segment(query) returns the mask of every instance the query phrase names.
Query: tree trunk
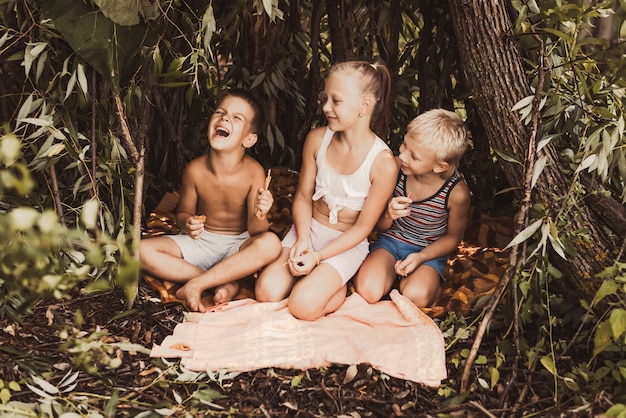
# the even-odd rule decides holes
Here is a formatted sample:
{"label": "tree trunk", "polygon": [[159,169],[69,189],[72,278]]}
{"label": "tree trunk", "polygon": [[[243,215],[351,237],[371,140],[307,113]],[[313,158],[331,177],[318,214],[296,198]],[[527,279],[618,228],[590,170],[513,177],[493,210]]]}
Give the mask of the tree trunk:
{"label": "tree trunk", "polygon": [[350,0],[326,0],[328,20],[329,24],[328,26],[330,37],[332,41],[332,55],[335,62],[340,62],[354,59],[353,44],[351,35],[354,24],[352,17],[350,13],[352,8]]}
{"label": "tree trunk", "polygon": [[[520,161],[525,160],[531,130],[521,122],[518,112],[510,110],[519,100],[532,94],[522,63],[521,54],[513,40],[510,22],[503,2],[478,0],[450,0],[449,4],[460,52],[461,68],[470,84],[477,110],[492,148],[513,156]],[[594,217],[587,207],[582,204],[575,207],[576,212],[568,214],[569,222],[565,233],[571,233],[574,238],[580,237],[580,230],[586,231],[589,241],[577,239],[573,242],[578,253],[567,261],[555,255],[552,262],[562,272],[565,281],[564,288],[573,288],[578,295],[591,296],[598,286],[592,277],[612,262],[612,249],[616,247],[599,220]],[[549,145],[541,151],[547,158],[546,166],[534,189],[534,200],[541,202],[550,210],[551,203],[568,194],[570,180],[563,174],[555,149]],[[518,164],[501,161],[502,168],[510,184],[519,187],[523,186],[524,168]]]}

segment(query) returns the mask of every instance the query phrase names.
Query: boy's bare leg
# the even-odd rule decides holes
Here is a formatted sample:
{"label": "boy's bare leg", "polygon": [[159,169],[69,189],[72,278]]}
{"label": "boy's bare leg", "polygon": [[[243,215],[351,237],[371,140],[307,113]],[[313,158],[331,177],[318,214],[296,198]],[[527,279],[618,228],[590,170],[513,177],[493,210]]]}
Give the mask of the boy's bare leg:
{"label": "boy's bare leg", "polygon": [[176,297],[187,302],[188,309],[205,313],[206,309],[201,302],[201,296],[203,291],[236,281],[252,274],[276,259],[280,253],[281,243],[277,236],[271,232],[266,232],[250,238],[242,245],[239,252],[216,264],[208,270],[190,280],[176,292]]}
{"label": "boy's bare leg", "polygon": [[257,279],[255,285],[255,295],[257,300],[261,302],[277,302],[286,298],[291,290],[295,281],[291,273],[287,264],[289,257],[290,248],[282,248],[280,256],[273,262],[264,268]]}
{"label": "boy's bare leg", "polygon": [[139,251],[142,269],[147,272],[161,279],[179,283],[188,281],[192,278],[202,274],[204,270],[184,260],[180,249],[175,241],[165,236],[141,239]]}
{"label": "boy's bare leg", "polygon": [[442,290],[440,284],[440,277],[437,271],[432,267],[425,265],[420,265],[417,269],[407,277],[401,279],[399,289],[401,294],[408,298],[418,307],[428,307],[434,303],[441,294]]}
{"label": "boy's bare leg", "polygon": [[214,292],[214,300],[215,304],[225,303],[230,301],[236,296],[238,292],[240,287],[238,281],[234,281],[217,287]]}

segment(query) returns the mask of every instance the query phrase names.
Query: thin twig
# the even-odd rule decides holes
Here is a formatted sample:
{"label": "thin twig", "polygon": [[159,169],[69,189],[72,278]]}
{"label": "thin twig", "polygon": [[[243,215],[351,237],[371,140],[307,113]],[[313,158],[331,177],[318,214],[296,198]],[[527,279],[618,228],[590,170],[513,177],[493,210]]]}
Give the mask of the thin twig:
{"label": "thin twig", "polygon": [[97,82],[97,72],[95,68],[92,71],[91,83],[92,107],[91,136],[91,165],[92,179],[91,177],[92,185],[92,197],[97,197],[98,195],[96,179],[97,179],[97,149],[96,126],[96,116],[97,112],[96,105],[97,99],[96,94]]}
{"label": "thin twig", "polygon": [[[525,248],[525,242],[513,246],[508,267],[503,278],[499,282],[494,293],[487,306],[485,316],[481,322],[477,331],[463,371],[460,388],[461,393],[467,393],[471,370],[484,336],[489,326],[495,311],[511,280],[524,262]],[[536,146],[539,127],[539,114],[538,107],[540,103],[544,79],[543,64],[543,46],[540,50],[540,56],[538,74],[538,80],[533,101],[533,128],[529,140],[524,185],[525,194],[520,206],[515,231],[515,237],[526,227],[531,203],[532,183],[536,158]],[[519,354],[519,345],[516,339],[516,359]]]}
{"label": "thin twig", "polygon": [[49,167],[50,172],[52,187],[52,193],[56,211],[58,217],[63,225],[65,225],[65,219],[61,201],[60,199],[60,195],[58,186],[58,182],[56,174],[55,164]]}
{"label": "thin twig", "polygon": [[114,91],[113,93],[114,101],[116,106],[117,114],[119,120],[123,135],[122,136],[123,141],[129,152],[133,164],[137,165],[139,158],[139,153],[132,139],[131,133],[127,123],[126,118],[121,99],[118,93]]}

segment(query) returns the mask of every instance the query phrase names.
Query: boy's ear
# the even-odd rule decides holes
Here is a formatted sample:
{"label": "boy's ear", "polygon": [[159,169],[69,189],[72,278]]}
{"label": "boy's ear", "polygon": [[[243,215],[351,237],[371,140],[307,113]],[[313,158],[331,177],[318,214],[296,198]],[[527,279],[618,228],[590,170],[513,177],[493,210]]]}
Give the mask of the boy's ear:
{"label": "boy's ear", "polygon": [[258,135],[255,133],[250,132],[246,137],[243,142],[243,146],[248,149],[255,145],[258,139]]}
{"label": "boy's ear", "polygon": [[432,170],[436,173],[442,173],[447,171],[450,167],[449,163],[444,161],[436,164],[434,169]]}

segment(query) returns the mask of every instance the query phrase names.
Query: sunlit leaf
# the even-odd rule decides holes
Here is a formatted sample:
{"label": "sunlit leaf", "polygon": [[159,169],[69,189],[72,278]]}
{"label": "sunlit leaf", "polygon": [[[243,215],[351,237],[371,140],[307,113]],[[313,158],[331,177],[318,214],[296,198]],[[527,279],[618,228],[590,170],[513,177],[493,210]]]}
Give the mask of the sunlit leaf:
{"label": "sunlit leaf", "polygon": [[496,149],[494,149],[494,152],[501,158],[505,161],[514,163],[519,164],[521,165],[522,163],[514,157],[500,150]]}
{"label": "sunlit leaf", "polygon": [[494,388],[498,382],[500,377],[500,374],[498,369],[494,367],[489,367],[490,373],[490,389]]}
{"label": "sunlit leaf", "polygon": [[539,219],[534,222],[527,227],[516,236],[513,239],[505,248],[509,248],[513,246],[517,245],[525,241],[531,237],[543,224],[543,220]]}
{"label": "sunlit leaf", "polygon": [[597,157],[596,153],[591,155],[587,156],[581,163],[575,172],[579,172],[588,168],[595,162],[597,158]]}
{"label": "sunlit leaf", "polygon": [[543,154],[536,162],[534,166],[533,174],[531,184],[531,188],[534,188],[535,184],[536,184],[537,180],[543,171],[546,165],[547,157]]}
{"label": "sunlit leaf", "polygon": [[87,95],[89,90],[88,89],[88,84],[87,79],[85,73],[85,68],[83,64],[79,63],[77,66],[76,73],[78,78],[78,82],[81,89],[85,95]]}
{"label": "sunlit leaf", "polygon": [[32,208],[24,207],[20,207],[15,209],[10,212],[11,221],[11,225],[14,229],[18,230],[22,230],[29,229],[32,227],[39,216],[39,212]]}
{"label": "sunlit leaf", "polygon": [[0,160],[7,166],[12,166],[16,161],[20,154],[21,150],[21,141],[13,134],[0,137]]}
{"label": "sunlit leaf", "polygon": [[73,91],[75,85],[77,81],[76,72],[74,71],[68,81],[67,88],[66,86],[65,99],[66,99],[70,96]]}
{"label": "sunlit leaf", "polygon": [[544,368],[549,371],[552,375],[557,376],[557,372],[553,357],[550,355],[546,355],[541,358],[540,361]]}
{"label": "sunlit leaf", "polygon": [[602,321],[597,327],[594,336],[594,348],[593,352],[595,356],[596,355],[604,351],[612,342],[612,330],[608,321]]}
{"label": "sunlit leaf", "polygon": [[626,330],[626,310],[620,308],[616,308],[610,313],[609,321],[613,335],[613,338],[616,340],[621,337]]}
{"label": "sunlit leaf", "polygon": [[98,200],[94,199],[90,199],[83,207],[82,211],[81,216],[82,221],[86,228],[91,229],[95,229],[99,212],[100,206]]}
{"label": "sunlit leaf", "polygon": [[108,18],[117,24],[123,26],[131,26],[139,23],[139,16],[141,9],[141,0],[128,0],[124,1],[112,0],[93,0],[96,5],[98,5],[103,14]]}
{"label": "sunlit leaf", "polygon": [[58,394],[59,392],[58,388],[53,385],[45,380],[40,378],[36,376],[32,376],[33,381],[42,389],[47,393],[52,394]]}
{"label": "sunlit leaf", "polygon": [[530,95],[530,96],[525,97],[516,103],[512,108],[513,111],[522,109],[527,107],[531,105],[533,100],[535,96],[534,95]]}
{"label": "sunlit leaf", "polygon": [[213,7],[210,3],[202,18],[202,26],[201,28],[204,32],[204,40],[203,44],[205,49],[209,52],[211,49],[210,44],[212,37],[216,30],[216,22],[213,11]]}
{"label": "sunlit leaf", "polygon": [[607,296],[616,294],[616,293],[619,288],[619,284],[613,279],[603,281],[594,298],[594,304],[597,303]]}

